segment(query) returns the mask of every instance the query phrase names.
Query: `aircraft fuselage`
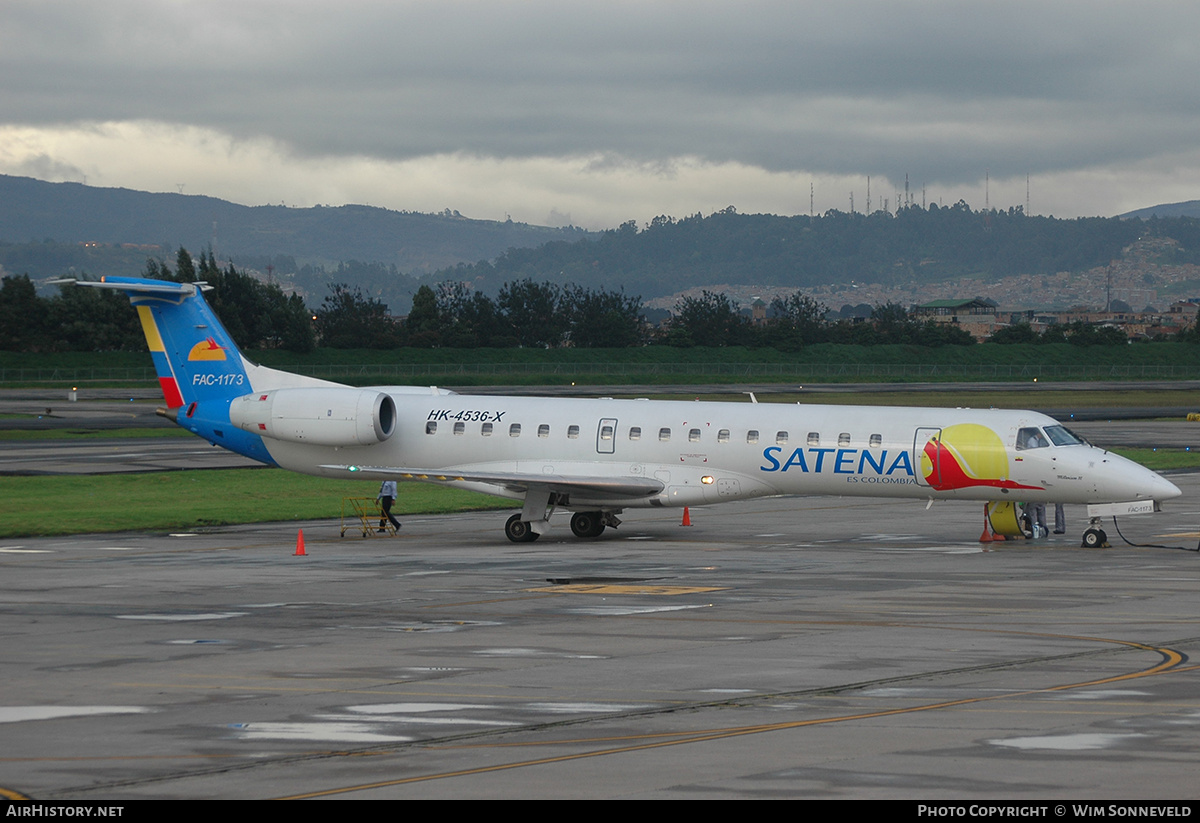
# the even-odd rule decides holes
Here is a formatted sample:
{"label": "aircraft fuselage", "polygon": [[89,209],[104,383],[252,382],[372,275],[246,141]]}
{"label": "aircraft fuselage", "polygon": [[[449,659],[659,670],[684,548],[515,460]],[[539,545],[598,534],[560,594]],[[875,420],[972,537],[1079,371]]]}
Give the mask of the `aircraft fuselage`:
{"label": "aircraft fuselage", "polygon": [[[976,500],[1006,499],[1061,503],[1146,499],[1170,494],[1169,483],[1133,462],[1085,443],[1018,449],[1018,432],[1061,426],[1050,417],[1028,411],[600,399],[526,398],[488,396],[391,394],[397,410],[396,431],[386,442],[338,449],[336,463],[351,468],[333,468],[327,448],[287,442],[267,442],[268,451],[280,467],[343,478],[369,467],[422,467],[428,471],[556,476],[640,477],[661,482],[661,491],[637,499],[571,493],[566,508],[597,506],[694,506],[769,495],[824,494]],[[507,491],[492,484],[470,484],[486,492],[522,499],[524,490]]]}

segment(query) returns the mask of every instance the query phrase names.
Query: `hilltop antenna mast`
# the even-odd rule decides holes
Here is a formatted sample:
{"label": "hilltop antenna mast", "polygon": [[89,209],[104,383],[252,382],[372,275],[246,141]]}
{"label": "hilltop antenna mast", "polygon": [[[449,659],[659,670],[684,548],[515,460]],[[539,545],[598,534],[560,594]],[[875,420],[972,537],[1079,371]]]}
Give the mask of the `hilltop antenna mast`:
{"label": "hilltop antenna mast", "polygon": [[814,216],[814,183],[810,180],[810,224],[813,220]]}
{"label": "hilltop antenna mast", "polygon": [[985,169],[985,211],[990,210],[990,170]]}
{"label": "hilltop antenna mast", "polygon": [[870,181],[870,176],[867,176],[867,189],[866,210],[866,214],[870,215],[871,211],[871,204]]}
{"label": "hilltop antenna mast", "polygon": [[906,172],[905,179],[905,186],[904,205],[906,208],[911,205],[910,191],[909,182],[909,177]]}
{"label": "hilltop antenna mast", "polygon": [[1026,181],[1026,192],[1025,215],[1029,217],[1030,211],[1030,187],[1029,182],[1030,178],[1027,172]]}

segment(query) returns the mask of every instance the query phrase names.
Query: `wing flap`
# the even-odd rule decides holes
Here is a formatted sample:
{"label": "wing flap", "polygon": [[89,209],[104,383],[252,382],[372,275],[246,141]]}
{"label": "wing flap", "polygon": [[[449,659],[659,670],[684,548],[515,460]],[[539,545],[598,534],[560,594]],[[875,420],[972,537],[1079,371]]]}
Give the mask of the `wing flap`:
{"label": "wing flap", "polygon": [[437,470],[403,467],[332,465],[321,465],[325,469],[342,470],[359,474],[385,476],[397,479],[442,482],[464,481],[498,486],[515,493],[525,493],[532,487],[545,488],[552,492],[602,495],[634,498],[649,497],[662,491],[665,485],[657,479],[627,476],[614,477],[496,472],[462,471],[451,469]]}

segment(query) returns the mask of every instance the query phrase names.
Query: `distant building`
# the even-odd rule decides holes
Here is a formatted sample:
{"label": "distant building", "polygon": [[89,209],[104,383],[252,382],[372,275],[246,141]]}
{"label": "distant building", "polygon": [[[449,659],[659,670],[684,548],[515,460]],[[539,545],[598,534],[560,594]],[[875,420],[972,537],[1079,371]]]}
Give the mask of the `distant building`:
{"label": "distant building", "polygon": [[988,316],[995,318],[998,313],[997,305],[989,300],[977,297],[970,299],[949,299],[937,300],[916,306],[912,309],[911,316],[939,320],[946,318],[943,322],[963,322],[963,317]]}
{"label": "distant building", "polygon": [[1168,309],[1168,314],[1171,315],[1173,320],[1178,320],[1183,321],[1175,325],[1192,325],[1196,320],[1198,312],[1200,312],[1200,298],[1189,298],[1191,299],[1176,302],[1170,305]]}
{"label": "distant building", "polygon": [[941,299],[914,306],[909,314],[917,320],[956,324],[969,333],[978,341],[983,341],[1006,323],[999,317],[997,305],[993,301],[978,297],[969,299]]}
{"label": "distant building", "polygon": [[751,306],[751,316],[752,322],[756,325],[765,325],[767,321],[767,312],[768,304],[760,298],[756,298]]}

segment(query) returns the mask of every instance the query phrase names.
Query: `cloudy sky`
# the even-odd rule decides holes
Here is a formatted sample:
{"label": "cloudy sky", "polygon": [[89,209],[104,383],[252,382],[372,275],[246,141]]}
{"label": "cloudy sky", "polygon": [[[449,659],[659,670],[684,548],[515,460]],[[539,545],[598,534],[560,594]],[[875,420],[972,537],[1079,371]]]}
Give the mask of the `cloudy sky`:
{"label": "cloudy sky", "polygon": [[250,205],[368,204],[414,211],[458,210],[471,217],[602,228],[663,214],[683,216],[733,205],[740,211],[806,215],[811,209],[865,210],[887,204],[894,209],[908,177],[913,201],[1020,207],[1055,216],[1108,215],[1149,205],[1200,198],[1200,2],[1008,0],[989,4],[932,0],[790,0],[636,0],[322,0],[4,0],[0,5],[0,172],[49,180],[211,195]]}

